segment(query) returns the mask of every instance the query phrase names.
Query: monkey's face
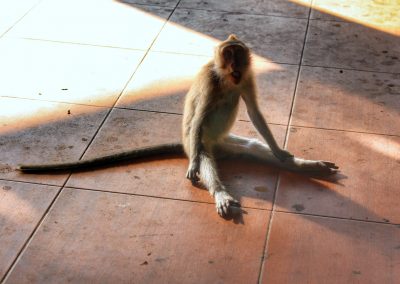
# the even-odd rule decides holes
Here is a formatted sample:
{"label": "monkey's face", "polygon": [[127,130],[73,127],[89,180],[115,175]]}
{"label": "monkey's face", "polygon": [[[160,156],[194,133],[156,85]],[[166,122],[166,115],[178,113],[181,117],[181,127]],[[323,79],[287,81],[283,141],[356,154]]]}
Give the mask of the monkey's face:
{"label": "monkey's face", "polygon": [[249,67],[250,61],[250,54],[249,50],[244,43],[240,41],[234,36],[231,35],[228,39],[220,44],[216,54],[217,58],[216,59],[217,63],[222,70],[225,77],[236,85],[240,83],[245,75]]}

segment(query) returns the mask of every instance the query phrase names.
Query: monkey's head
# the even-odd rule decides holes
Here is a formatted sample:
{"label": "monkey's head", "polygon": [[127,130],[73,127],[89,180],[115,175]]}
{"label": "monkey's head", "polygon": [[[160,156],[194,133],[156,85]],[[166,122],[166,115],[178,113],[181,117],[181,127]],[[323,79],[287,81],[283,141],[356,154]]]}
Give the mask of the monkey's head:
{"label": "monkey's head", "polygon": [[220,75],[234,83],[235,85],[239,84],[246,75],[251,63],[250,52],[249,48],[241,41],[235,35],[231,34],[228,38],[217,46],[215,52],[215,62],[219,75]]}

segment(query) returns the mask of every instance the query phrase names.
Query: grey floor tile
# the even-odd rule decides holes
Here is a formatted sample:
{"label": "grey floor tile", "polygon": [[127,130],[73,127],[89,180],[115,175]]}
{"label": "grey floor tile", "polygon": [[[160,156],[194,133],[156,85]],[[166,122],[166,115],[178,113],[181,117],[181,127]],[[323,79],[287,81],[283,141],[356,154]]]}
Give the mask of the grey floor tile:
{"label": "grey floor tile", "polygon": [[66,179],[67,174],[47,175],[21,174],[15,170],[18,164],[27,163],[44,163],[68,161],[79,159],[109,110],[105,108],[57,103],[11,98],[0,98],[0,178],[23,181],[32,181],[40,183],[62,185]]}
{"label": "grey floor tile", "polygon": [[162,51],[213,56],[214,47],[218,42],[227,38],[229,34],[234,33],[250,47],[255,54],[264,59],[276,62],[298,64],[300,60],[300,55],[302,50],[307,20],[303,19],[299,19],[252,15],[225,12],[215,12],[199,10],[177,9],[156,40],[153,50]]}
{"label": "grey floor tile", "polygon": [[227,5],[227,2],[215,0],[200,1],[194,0],[182,0],[179,5],[179,7],[188,8],[192,8],[209,10],[214,11],[221,11],[241,13],[258,14],[280,16],[287,17],[308,18],[309,7],[312,0],[301,1],[306,5],[299,5],[298,3],[294,3],[290,1],[284,1],[276,0],[268,1],[252,0],[244,2],[239,0],[233,0],[229,1],[229,5]]}
{"label": "grey floor tile", "polygon": [[121,3],[138,7],[137,4],[142,5],[152,5],[164,7],[169,7],[173,8],[178,4],[179,0],[116,0]]}
{"label": "grey floor tile", "polygon": [[354,23],[336,22],[328,21],[312,20],[311,19],[304,52],[303,64],[315,66],[320,66],[355,69],[360,70],[400,73],[400,38],[390,34]]}

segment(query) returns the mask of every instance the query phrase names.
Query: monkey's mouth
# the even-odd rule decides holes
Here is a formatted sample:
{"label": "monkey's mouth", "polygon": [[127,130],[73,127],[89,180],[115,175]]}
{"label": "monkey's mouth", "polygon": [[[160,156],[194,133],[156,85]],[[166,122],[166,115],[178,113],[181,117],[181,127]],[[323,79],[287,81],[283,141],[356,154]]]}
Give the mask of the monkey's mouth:
{"label": "monkey's mouth", "polygon": [[231,74],[232,77],[235,84],[238,84],[240,82],[241,78],[241,72],[237,71],[233,71]]}

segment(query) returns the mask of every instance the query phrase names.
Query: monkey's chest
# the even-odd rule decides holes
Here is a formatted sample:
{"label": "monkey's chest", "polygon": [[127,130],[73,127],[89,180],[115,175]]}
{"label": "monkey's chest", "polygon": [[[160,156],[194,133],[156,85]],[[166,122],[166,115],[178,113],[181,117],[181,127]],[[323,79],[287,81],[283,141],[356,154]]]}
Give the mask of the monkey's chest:
{"label": "monkey's chest", "polygon": [[216,140],[225,135],[229,131],[233,124],[237,115],[239,98],[239,94],[230,94],[218,100],[216,104],[210,109],[205,121],[205,124],[203,128],[203,138],[207,139]]}

